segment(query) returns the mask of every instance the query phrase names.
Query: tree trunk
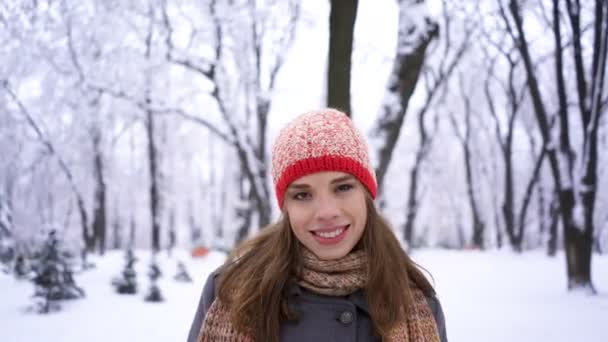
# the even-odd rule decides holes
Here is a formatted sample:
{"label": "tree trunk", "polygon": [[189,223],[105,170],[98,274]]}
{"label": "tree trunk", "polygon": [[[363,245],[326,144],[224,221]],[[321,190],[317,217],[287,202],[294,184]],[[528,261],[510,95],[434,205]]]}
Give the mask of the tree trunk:
{"label": "tree trunk", "polygon": [[467,190],[473,223],[472,247],[478,249],[484,249],[484,234],[485,226],[481,218],[477,204],[477,201],[475,195],[473,180],[471,158],[471,152],[467,142],[463,147],[464,151],[465,166],[466,172]]}
{"label": "tree trunk", "polygon": [[498,249],[502,249],[503,245],[503,236],[502,229],[501,231],[499,220],[498,222],[499,215],[496,209],[495,215],[496,233],[496,241],[497,247]]}
{"label": "tree trunk", "polygon": [[[583,146],[583,177],[581,181],[580,202],[575,208],[573,227],[566,227],[565,234],[565,246],[567,253],[568,276],[569,280],[568,284],[569,288],[585,288],[595,293],[591,277],[591,263],[594,227],[594,218],[597,188],[598,140],[599,121],[602,115],[601,105],[608,53],[608,2],[599,0],[596,2],[594,27],[595,33],[592,67],[592,80],[588,97],[586,91],[585,82],[580,81],[584,74],[582,47],[575,46],[575,60],[577,64],[577,71],[581,113],[585,130]],[[580,12],[570,15],[572,26],[580,26],[576,21]],[[574,34],[575,41],[580,45],[580,27],[576,27]]]}
{"label": "tree trunk", "polygon": [[0,190],[0,241],[10,238],[12,236],[13,226],[12,212],[12,208],[8,199],[8,196],[4,196],[4,195]]}
{"label": "tree trunk", "polygon": [[270,101],[262,97],[258,97],[256,106],[257,112],[258,130],[257,134],[258,138],[258,142],[257,157],[260,163],[259,172],[257,175],[264,185],[261,190],[263,191],[262,196],[257,196],[253,193],[249,196],[251,201],[255,201],[258,215],[258,227],[264,227],[270,223],[271,217],[271,196],[267,184],[269,184],[268,178],[269,172],[267,172],[268,162],[266,147],[267,121],[270,108]]}
{"label": "tree trunk", "polygon": [[517,234],[519,242],[519,250],[521,251],[522,247],[521,245],[524,239],[526,228],[526,221],[527,213],[532,197],[535,185],[538,181],[540,170],[542,166],[545,154],[544,149],[538,158],[534,169],[533,174],[528,184],[522,200],[522,205],[519,211],[519,215],[516,234]]}
{"label": "tree trunk", "polygon": [[517,235],[515,232],[516,227],[515,226],[514,199],[514,195],[512,171],[512,156],[510,147],[507,147],[503,153],[503,157],[505,161],[505,172],[504,189],[505,195],[502,207],[502,211],[505,227],[509,241],[513,249],[519,252],[521,251],[521,246],[517,241]]}
{"label": "tree trunk", "polygon": [[418,116],[418,124],[420,137],[414,163],[410,171],[410,184],[408,192],[408,201],[406,207],[406,218],[404,226],[404,239],[410,247],[417,248],[414,238],[415,223],[419,207],[418,192],[420,171],[423,163],[430,149],[431,139],[425,125],[425,121],[426,113],[436,89],[439,88],[434,88],[429,95],[425,104]]}
{"label": "tree trunk", "polygon": [[122,238],[121,234],[122,232],[120,219],[118,215],[118,213],[115,213],[113,220],[112,227],[112,232],[113,236],[112,247],[115,250],[119,250],[122,246]]}
{"label": "tree trunk", "polygon": [[414,227],[418,209],[418,203],[417,199],[418,193],[418,175],[420,166],[420,162],[421,158],[417,155],[415,164],[410,171],[410,185],[408,193],[408,200],[406,210],[406,218],[403,231],[404,239],[407,243],[410,248],[415,248],[413,239],[414,235]]}
{"label": "tree trunk", "polygon": [[460,220],[457,224],[457,229],[458,245],[458,249],[463,249],[466,245],[466,235],[464,231],[464,227],[461,221]]}
{"label": "tree trunk", "polygon": [[[159,163],[158,152],[156,144],[156,131],[154,114],[150,108],[152,103],[151,91],[152,83],[151,75],[149,71],[145,71],[145,120],[147,140],[147,148],[150,186],[149,189],[149,197],[151,233],[151,246],[154,255],[160,251],[160,204],[159,181]],[[151,59],[153,31],[152,14],[153,9],[149,6],[149,19],[148,28],[145,40],[145,58],[148,62]]]}
{"label": "tree trunk", "polygon": [[358,0],[331,0],[330,21],[329,25],[330,29],[327,86],[327,103],[328,107],[338,108],[350,116],[351,112],[350,96],[351,60],[353,45],[354,28],[356,19]]}
{"label": "tree trunk", "polygon": [[465,132],[461,134],[458,129],[458,125],[453,113],[449,113],[451,121],[457,136],[460,141],[463,151],[467,192],[471,214],[473,235],[472,233],[471,247],[477,249],[484,249],[484,237],[485,225],[482,219],[478,206],[475,190],[472,161],[471,144],[471,131],[472,133],[471,117],[472,113],[471,102],[469,95],[465,93],[465,86],[463,83],[462,75],[460,75],[459,81],[459,85],[464,104],[464,118],[465,124],[464,128]]}
{"label": "tree trunk", "polygon": [[239,203],[236,208],[236,217],[239,218],[240,225],[237,233],[236,240],[237,244],[245,239],[249,236],[252,220],[253,212],[252,206],[255,201],[254,195],[251,189],[247,190],[245,184],[246,186],[244,179],[239,182],[240,189],[239,190]]}
{"label": "tree trunk", "polygon": [[[584,234],[576,234],[571,230],[565,232],[566,237],[564,242],[567,253],[568,289],[585,287],[589,287],[591,283],[591,267],[592,239],[588,239]],[[594,291],[593,286],[589,290]]]}
{"label": "tree trunk", "polygon": [[537,215],[539,222],[539,235],[540,239],[538,245],[539,246],[544,246],[544,238],[547,234],[548,230],[547,219],[547,206],[545,196],[545,189],[540,178],[536,186],[537,202]]}
{"label": "tree trunk", "polygon": [[216,170],[214,165],[216,165],[215,158],[215,152],[216,148],[214,142],[213,136],[209,135],[208,140],[209,166],[209,191],[214,192],[208,196],[209,200],[210,218],[210,222],[212,225],[212,230],[214,237],[221,240],[223,237],[222,212],[222,208],[225,208],[226,200],[226,191],[217,190],[225,186],[225,178],[221,178],[222,182],[220,185],[220,180],[216,175]]}
{"label": "tree trunk", "polygon": [[101,153],[101,135],[99,129],[94,128],[92,132],[94,159],[95,191],[93,218],[92,226],[94,239],[97,250],[100,255],[105,254],[106,244],[106,233],[107,229],[106,210],[106,185],[103,172],[103,161]]}
{"label": "tree trunk", "polygon": [[171,256],[177,242],[177,238],[175,224],[176,224],[175,209],[176,208],[172,207],[169,212],[168,227],[168,238],[169,242],[167,248],[168,255]]}
{"label": "tree trunk", "polygon": [[136,231],[136,222],[134,214],[132,212],[129,227],[128,244],[128,248],[131,249],[135,247]]}
{"label": "tree trunk", "polygon": [[149,196],[150,214],[152,230],[152,248],[154,252],[160,251],[160,224],[159,211],[160,203],[158,177],[158,162],[157,151],[155,147],[155,137],[154,116],[152,112],[148,110],[146,113],[146,129],[148,140],[148,153],[149,175],[150,179]]}
{"label": "tree trunk", "polygon": [[[201,243],[202,236],[202,232],[201,228],[197,223],[194,213],[194,206],[193,201],[191,198],[188,202],[187,209],[188,213],[187,214],[188,225],[190,233],[190,243]],[[212,212],[212,210],[209,210],[210,215]],[[202,202],[205,203],[207,202]]]}
{"label": "tree trunk", "polygon": [[517,62],[511,55],[510,51],[501,51],[501,56],[508,65],[508,81],[504,85],[506,98],[509,105],[506,113],[508,120],[508,124],[505,130],[501,129],[501,120],[497,112],[490,85],[490,81],[495,77],[494,70],[498,56],[491,58],[488,75],[484,82],[484,89],[485,97],[488,103],[490,113],[494,120],[495,130],[496,137],[501,151],[501,155],[504,163],[504,179],[503,190],[504,196],[501,208],[502,215],[504,223],[504,229],[507,234],[511,247],[516,251],[520,252],[523,249],[521,245],[523,237],[519,235],[520,231],[515,219],[516,215],[516,206],[515,191],[516,183],[513,176],[513,148],[515,124],[522,100],[522,96],[519,95],[517,91],[518,86],[515,82],[515,75],[517,70]]}
{"label": "tree trunk", "polygon": [[560,215],[559,204],[559,200],[554,193],[549,209],[549,217],[550,221],[549,228],[549,235],[547,243],[547,254],[550,256],[555,256],[557,251],[558,231],[559,221]]}

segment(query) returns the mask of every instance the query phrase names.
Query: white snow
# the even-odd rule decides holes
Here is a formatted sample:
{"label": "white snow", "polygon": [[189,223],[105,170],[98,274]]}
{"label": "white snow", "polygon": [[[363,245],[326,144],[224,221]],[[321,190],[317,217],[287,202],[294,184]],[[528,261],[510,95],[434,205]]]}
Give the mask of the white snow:
{"label": "white snow", "polygon": [[[150,257],[148,252],[139,252],[136,265],[139,293],[133,296],[116,294],[110,283],[112,278],[119,273],[124,265],[123,253],[110,253],[101,259],[90,258],[98,267],[75,276],[76,282],[86,291],[86,299],[62,303],[62,311],[45,316],[25,311],[32,302],[33,287],[27,282],[17,281],[3,273],[0,274],[0,320],[2,324],[0,331],[0,342],[18,342],[44,340],[57,342],[106,341],[185,341],[199,298],[206,275],[223,262],[225,256],[220,253],[212,253],[203,259],[179,258],[184,260],[188,270],[193,278],[194,283],[179,283],[173,280],[177,267],[177,259],[168,259],[164,252],[157,258],[163,275],[158,284],[165,299],[165,303],[148,303],[143,300],[149,284],[147,274]],[[178,252],[173,255],[186,255]]]}
{"label": "white snow", "polygon": [[575,204],[573,210],[573,221],[575,229],[576,229],[582,232],[585,228],[585,213],[580,197]]}
{"label": "white snow", "polygon": [[592,255],[593,282],[599,293],[596,297],[580,293],[567,293],[567,285],[564,254],[560,253],[554,258],[547,257],[539,250],[518,255],[504,251],[477,252],[435,251],[427,250],[414,254],[413,259],[432,272],[446,318],[449,341],[490,341],[494,342],[521,341],[550,341],[554,342],[579,341],[599,342],[608,340],[608,329],[606,325],[608,314],[608,256]]}
{"label": "white snow", "polygon": [[399,33],[397,47],[397,54],[407,55],[412,53],[416,47],[420,45],[420,42],[426,38],[430,32],[432,25],[426,21],[430,18],[427,13],[428,11],[426,2],[422,1],[399,1]]}
{"label": "white snow", "polygon": [[[540,341],[565,342],[577,341],[594,342],[608,342],[608,329],[606,325],[608,310],[608,256],[593,256],[594,283],[600,295],[595,296],[566,292],[564,254],[549,259],[539,250],[518,255],[504,251],[477,252],[468,251],[421,250],[414,252],[413,258],[431,272],[446,316],[448,337],[451,342],[465,341],[474,342]],[[177,259],[167,259],[165,252],[158,258],[163,272],[159,285],[166,301],[159,304],[145,303],[143,298],[148,282],[146,277],[149,254],[142,252],[137,253],[140,259],[136,266],[141,292],[135,296],[117,295],[109,282],[123,267],[123,254],[112,252],[102,258],[93,258],[97,268],[79,275],[75,278],[87,293],[86,299],[64,303],[62,312],[46,315],[40,315],[23,311],[31,302],[32,286],[0,272],[0,320],[2,324],[0,340],[4,342],[18,342],[43,340],[64,342],[127,341],[185,341],[198,302],[201,289],[208,274],[223,262],[224,254],[214,252],[201,259],[191,259],[183,252],[173,253],[183,259],[194,280],[192,284],[175,282],[172,278],[176,269]]]}

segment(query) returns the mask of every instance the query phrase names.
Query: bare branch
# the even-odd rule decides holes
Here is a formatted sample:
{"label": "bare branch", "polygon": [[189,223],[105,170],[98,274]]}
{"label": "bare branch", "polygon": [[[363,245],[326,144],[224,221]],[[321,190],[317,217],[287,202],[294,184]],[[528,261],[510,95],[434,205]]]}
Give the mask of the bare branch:
{"label": "bare branch", "polygon": [[[490,58],[490,64],[488,68],[488,75],[484,81],[484,92],[486,100],[487,101],[491,116],[493,117],[495,124],[495,128],[496,136],[498,140],[500,147],[504,152],[506,149],[506,143],[503,137],[503,133],[501,131],[500,121],[497,114],[496,107],[490,86],[490,81],[492,78],[496,78],[494,74],[494,68],[497,60],[497,56],[495,56]],[[484,51],[487,57],[487,52],[484,47]]]}
{"label": "bare branch", "polygon": [[543,142],[540,155],[537,159],[534,167],[532,176],[529,180],[524,194],[523,201],[520,211],[518,223],[519,230],[522,237],[526,224],[525,219],[527,215],[526,214],[532,197],[532,193],[537,182],[539,177],[541,168],[547,152],[546,146]]}
{"label": "bare branch", "polygon": [[135,117],[134,116],[131,120],[124,124],[122,128],[115,134],[111,137],[110,146],[115,146],[118,141],[122,136],[130,128],[138,121],[139,121],[139,118]]}
{"label": "bare branch", "polygon": [[[54,154],[56,152],[53,146],[50,142],[46,137],[25,106],[17,96],[12,89],[8,81],[6,80],[2,80],[2,85],[6,92],[14,103],[18,106],[22,114],[30,126],[34,130],[36,134],[39,139],[48,150],[50,152]],[[70,177],[71,179],[71,172]]]}
{"label": "bare branch", "polygon": [[[449,55],[453,48],[449,33],[446,37],[442,56],[439,65],[437,78],[433,80],[433,83],[426,83],[427,89],[427,96],[418,114],[419,118],[419,129],[422,140],[428,140],[428,135],[424,119],[429,108],[436,95],[439,91],[441,87],[445,87],[448,81],[470,46],[470,41],[474,27],[468,27],[465,29],[464,38],[457,48],[451,59]],[[451,31],[450,27],[451,19],[444,3],[443,17],[444,23],[444,31]]]}
{"label": "bare branch", "polygon": [[[567,105],[566,82],[565,82],[562,50],[558,49],[555,52],[555,64],[557,87],[559,104],[558,113],[560,120],[560,141],[562,142],[561,147],[563,152],[571,156],[572,153],[570,149],[570,141],[568,132],[569,128],[569,121]],[[555,46],[561,46],[561,25],[559,7],[559,0],[553,0],[553,29],[555,44]],[[572,161],[572,157],[567,159]],[[569,169],[572,167],[569,164]]]}
{"label": "bare branch", "polygon": [[[534,63],[534,67],[537,68],[543,64],[547,62],[551,62],[555,54],[555,51],[549,51],[545,53],[538,55]],[[568,39],[563,40],[560,48],[564,51],[568,50],[574,46],[574,40],[572,37],[568,37]],[[583,27],[581,32],[584,34],[585,33],[593,28],[593,23],[589,23]]]}
{"label": "bare branch", "polygon": [[199,124],[207,128],[211,132],[218,137],[223,141],[228,144],[234,145],[236,143],[234,139],[228,136],[226,133],[222,132],[210,122],[200,117],[190,114],[186,112],[181,109],[172,109],[169,108],[165,109],[153,109],[154,112],[159,113],[165,112],[168,113],[172,113],[191,121]]}
{"label": "bare branch", "polygon": [[[502,2],[504,0],[498,0],[499,8],[499,13],[502,18],[506,26],[507,31],[509,35],[516,44],[517,44],[519,38],[518,37],[515,33],[513,29],[508,16],[507,15]],[[519,13],[517,9],[516,8],[514,12],[513,10],[513,16],[517,24],[518,19],[521,20],[521,18],[519,18]],[[517,4],[514,0],[509,0],[510,2],[510,7],[517,6]]]}
{"label": "bare branch", "polygon": [[538,1],[541,11],[540,10],[540,15],[542,18],[546,26],[549,27],[552,25],[552,20],[548,14],[547,15],[548,10],[546,9],[546,5],[544,1]]}
{"label": "bare branch", "polygon": [[[81,63],[79,61],[78,56],[75,50],[74,45],[73,35],[72,28],[72,21],[68,14],[68,18],[65,22],[67,37],[67,45],[71,61],[75,68],[78,74],[79,78],[79,83],[82,83],[85,79],[85,74],[82,67]],[[67,11],[64,13],[70,13]]]}
{"label": "bare branch", "polygon": [[188,113],[181,108],[159,107],[138,99],[134,96],[127,93],[121,90],[117,91],[106,87],[89,84],[89,87],[102,93],[107,94],[115,98],[124,100],[134,105],[138,108],[144,111],[148,110],[156,114],[174,114],[178,116],[201,125],[205,127],[212,133],[223,141],[229,144],[235,144],[234,139],[229,137],[226,133],[223,132],[210,122],[200,117]]}
{"label": "bare branch", "polygon": [[458,126],[458,122],[453,111],[449,110],[448,112],[448,116],[449,118],[453,128],[456,136],[461,143],[465,141],[464,136],[460,131],[459,127]]}
{"label": "bare branch", "polygon": [[579,109],[584,127],[588,125],[590,118],[590,112],[586,104],[587,94],[587,81],[585,75],[585,69],[583,61],[583,52],[582,37],[580,21],[580,0],[575,0],[575,3],[572,2],[573,0],[566,0],[566,6],[571,25],[574,47],[572,51],[574,60],[578,99],[579,101]]}
{"label": "bare branch", "polygon": [[470,91],[467,91],[464,81],[464,77],[462,73],[460,73],[458,78],[459,82],[459,89],[464,102],[465,123],[465,129],[464,138],[467,142],[470,140],[471,132],[471,127],[470,123],[472,110],[471,103],[471,98]]}

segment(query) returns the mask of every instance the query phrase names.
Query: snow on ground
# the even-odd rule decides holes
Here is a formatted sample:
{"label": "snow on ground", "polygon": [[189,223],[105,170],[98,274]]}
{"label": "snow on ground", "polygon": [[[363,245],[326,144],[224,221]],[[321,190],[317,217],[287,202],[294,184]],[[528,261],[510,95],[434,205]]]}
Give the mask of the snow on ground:
{"label": "snow on ground", "polygon": [[107,257],[93,259],[97,269],[85,272],[75,277],[76,281],[86,292],[86,298],[65,303],[61,312],[45,315],[24,312],[25,308],[32,302],[29,298],[33,292],[33,288],[30,284],[17,281],[2,274],[0,278],[0,323],[0,342],[26,342],[43,340],[56,342],[137,341],[185,341],[187,334],[205,279],[210,272],[223,262],[225,255],[218,253],[211,253],[206,258],[193,260],[182,253],[180,260],[184,260],[193,279],[194,283],[179,283],[173,280],[176,268],[176,259],[168,260],[164,252],[159,258],[159,264],[164,275],[159,281],[159,286],[166,300],[164,303],[148,303],[143,300],[149,284],[147,276],[149,260],[149,253],[138,253],[139,260],[135,266],[138,277],[139,293],[133,296],[116,294],[110,283],[112,278],[120,272],[124,266],[123,253],[108,253]]}
{"label": "snow on ground", "polygon": [[521,341],[541,341],[562,342],[571,341],[608,342],[608,256],[593,256],[592,265],[594,283],[600,295],[592,296],[581,293],[566,293],[565,256],[561,254],[554,258],[548,258],[541,251],[525,253],[519,256],[507,251],[482,252],[474,251],[434,251],[426,250],[414,254],[413,258],[431,272],[435,280],[436,288],[444,309],[450,341],[490,341],[494,342]]}
{"label": "snow on ground", "polygon": [[[469,342],[534,341],[569,342],[573,341],[608,342],[608,256],[593,256],[594,282],[600,294],[592,297],[582,293],[568,294],[565,289],[564,255],[548,259],[540,252],[529,252],[519,256],[503,251],[480,252],[423,250],[414,252],[413,258],[432,273],[446,315],[448,334],[450,342],[465,341]],[[45,315],[24,312],[34,288],[29,283],[19,281],[0,273],[0,342],[55,341],[62,342],[131,341],[185,341],[201,290],[207,275],[223,261],[225,255],[213,252],[206,258],[193,260],[180,253],[195,281],[191,285],[172,281],[176,266],[175,258],[169,260],[165,254],[159,259],[164,274],[159,284],[166,299],[162,304],[144,302],[143,298],[147,285],[146,275],[149,254],[143,252],[138,254],[140,260],[136,265],[141,292],[135,296],[117,295],[110,284],[110,279],[121,270],[123,265],[123,253],[109,253],[106,257],[94,259],[98,267],[75,277],[87,293],[87,298],[64,304],[61,312]]]}

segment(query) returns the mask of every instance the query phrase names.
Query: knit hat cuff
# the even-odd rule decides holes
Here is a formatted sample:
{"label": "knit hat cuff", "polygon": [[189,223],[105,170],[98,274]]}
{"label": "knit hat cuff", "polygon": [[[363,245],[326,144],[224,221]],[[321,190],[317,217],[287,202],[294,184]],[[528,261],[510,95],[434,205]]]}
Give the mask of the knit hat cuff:
{"label": "knit hat cuff", "polygon": [[283,202],[286,189],[292,182],[301,177],[310,174],[323,171],[335,171],[348,173],[356,177],[367,189],[374,200],[376,198],[377,188],[375,178],[367,168],[357,161],[351,158],[339,156],[326,155],[321,157],[308,158],[299,160],[286,168],[276,183],[275,188],[278,203],[280,208],[283,208]]}

